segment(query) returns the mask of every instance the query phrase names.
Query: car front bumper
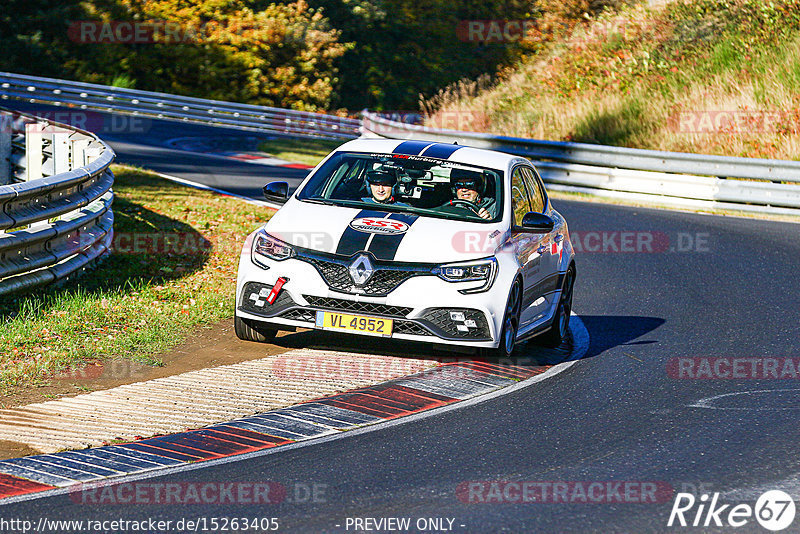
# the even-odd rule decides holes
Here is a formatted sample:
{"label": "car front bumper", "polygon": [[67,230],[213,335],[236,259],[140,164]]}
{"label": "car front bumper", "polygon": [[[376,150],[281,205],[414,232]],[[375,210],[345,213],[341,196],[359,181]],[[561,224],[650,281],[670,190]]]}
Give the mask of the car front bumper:
{"label": "car front bumper", "polygon": [[[434,275],[416,275],[407,278],[385,296],[368,296],[333,290],[313,264],[305,260],[293,259],[270,262],[268,270],[254,265],[247,254],[242,254],[237,285],[236,315],[276,328],[320,328],[317,312],[335,312],[394,321],[391,338],[439,344],[487,348],[496,347],[508,293],[506,286],[499,278],[486,292],[463,294],[457,290],[476,286],[474,282],[449,283]],[[270,304],[266,299],[279,277],[287,280],[274,302]],[[344,333],[363,334],[363,332],[337,330]]]}

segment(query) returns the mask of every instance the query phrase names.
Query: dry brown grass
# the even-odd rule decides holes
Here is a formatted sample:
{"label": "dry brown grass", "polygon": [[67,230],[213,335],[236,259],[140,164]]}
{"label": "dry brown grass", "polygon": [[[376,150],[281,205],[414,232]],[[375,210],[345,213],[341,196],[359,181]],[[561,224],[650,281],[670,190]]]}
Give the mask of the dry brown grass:
{"label": "dry brown grass", "polygon": [[[422,105],[430,123],[435,126],[443,115],[460,113],[478,117],[475,130],[521,137],[596,143],[675,151],[800,160],[800,31],[795,17],[774,16],[774,28],[765,28],[762,35],[752,36],[746,24],[756,27],[764,21],[750,20],[753,0],[732,0],[722,6],[732,12],[697,13],[685,6],[700,2],[723,3],[727,0],[676,1],[630,7],[577,28],[567,40],[552,43],[543,53],[525,60],[492,87],[481,89],[481,83],[466,81],[446,89]],[[739,123],[724,123],[718,128],[712,125],[721,112],[739,112]],[[726,17],[738,17],[744,21],[740,36]],[[798,7],[795,0],[775,2],[790,13]],[[781,41],[770,42],[770,32],[786,31]],[[712,118],[711,129],[705,121]]]}

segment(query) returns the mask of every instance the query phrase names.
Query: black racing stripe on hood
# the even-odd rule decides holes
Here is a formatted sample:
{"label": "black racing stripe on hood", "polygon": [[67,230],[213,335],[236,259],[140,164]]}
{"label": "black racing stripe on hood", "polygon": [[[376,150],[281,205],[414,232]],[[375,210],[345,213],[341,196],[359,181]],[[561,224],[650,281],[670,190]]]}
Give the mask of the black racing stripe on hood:
{"label": "black racing stripe on hood", "polygon": [[[349,256],[366,249],[367,242],[372,234],[358,231],[348,225],[339,240],[336,251],[336,254]],[[353,220],[365,217],[384,218],[389,214],[382,212],[371,210],[362,210],[355,216]]]}
{"label": "black racing stripe on hood", "polygon": [[413,155],[418,155],[427,147],[433,144],[432,142],[420,141],[406,141],[399,144],[392,152],[398,154]]}
{"label": "black racing stripe on hood", "polygon": [[422,155],[429,157],[442,159],[446,159],[450,157],[454,152],[464,147],[459,145],[455,145],[440,143],[432,145],[427,149],[426,149]]}
{"label": "black racing stripe on hood", "polygon": [[[376,235],[371,242],[368,250],[376,259],[389,261],[394,260],[398,248],[406,233],[393,235]],[[404,222],[410,226],[418,219],[418,216],[406,214],[396,213],[389,216],[389,219],[398,220]]]}

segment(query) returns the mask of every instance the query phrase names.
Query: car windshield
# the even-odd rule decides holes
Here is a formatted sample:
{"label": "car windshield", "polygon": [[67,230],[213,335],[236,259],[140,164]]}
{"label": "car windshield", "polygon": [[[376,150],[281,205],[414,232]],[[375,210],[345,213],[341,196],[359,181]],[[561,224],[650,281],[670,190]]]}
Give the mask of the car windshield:
{"label": "car windshield", "polygon": [[367,209],[416,213],[428,216],[474,222],[496,222],[502,218],[502,197],[503,172],[434,158],[396,154],[374,154],[339,152],[329,158],[297,195],[298,200]]}

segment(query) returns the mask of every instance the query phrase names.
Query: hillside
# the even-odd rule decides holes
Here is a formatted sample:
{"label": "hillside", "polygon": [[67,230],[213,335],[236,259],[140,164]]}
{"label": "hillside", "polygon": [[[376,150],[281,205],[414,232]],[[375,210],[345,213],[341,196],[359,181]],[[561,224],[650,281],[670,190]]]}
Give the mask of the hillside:
{"label": "hillside", "polygon": [[431,125],[467,123],[472,129],[513,136],[572,141],[665,150],[800,160],[800,0],[671,0],[630,6],[579,25],[567,38],[554,41],[541,53],[528,57],[503,74],[499,82],[485,89],[482,82],[463,82],[450,87],[423,103]]}

